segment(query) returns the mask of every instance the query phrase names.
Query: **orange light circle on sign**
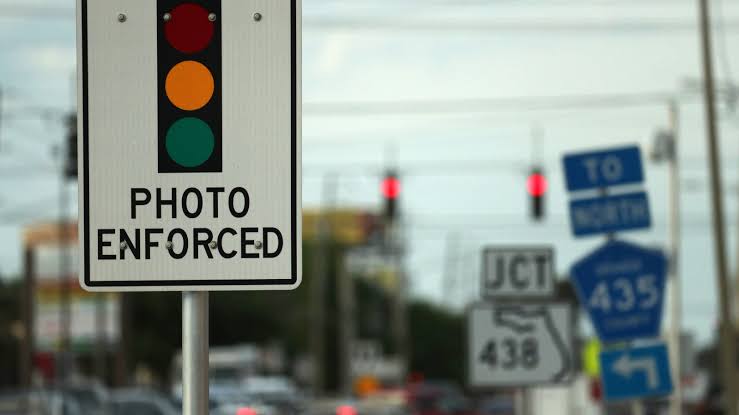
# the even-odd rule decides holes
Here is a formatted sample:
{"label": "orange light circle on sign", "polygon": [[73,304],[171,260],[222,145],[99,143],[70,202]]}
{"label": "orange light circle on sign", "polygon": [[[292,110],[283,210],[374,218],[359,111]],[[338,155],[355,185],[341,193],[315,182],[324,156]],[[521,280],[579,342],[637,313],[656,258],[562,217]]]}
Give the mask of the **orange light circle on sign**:
{"label": "orange light circle on sign", "polygon": [[165,85],[166,93],[169,99],[177,108],[188,111],[192,111],[200,109],[206,105],[212,97],[214,92],[214,79],[209,69],[201,63],[194,61],[183,61],[173,67],[168,74],[166,80]]}

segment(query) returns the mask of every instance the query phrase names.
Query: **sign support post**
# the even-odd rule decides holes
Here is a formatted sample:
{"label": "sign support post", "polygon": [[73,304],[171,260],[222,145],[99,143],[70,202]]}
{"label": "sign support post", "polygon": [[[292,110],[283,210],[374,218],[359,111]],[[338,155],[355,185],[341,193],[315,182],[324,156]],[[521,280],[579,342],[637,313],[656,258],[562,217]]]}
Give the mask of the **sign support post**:
{"label": "sign support post", "polygon": [[209,292],[183,292],[182,303],[182,359],[183,415],[207,415],[209,408],[209,316]]}

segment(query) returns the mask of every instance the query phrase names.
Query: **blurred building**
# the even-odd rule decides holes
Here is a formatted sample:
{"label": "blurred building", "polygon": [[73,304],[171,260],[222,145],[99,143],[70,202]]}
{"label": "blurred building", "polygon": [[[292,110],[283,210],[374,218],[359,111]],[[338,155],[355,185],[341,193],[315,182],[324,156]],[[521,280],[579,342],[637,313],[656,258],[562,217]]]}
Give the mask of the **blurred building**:
{"label": "blurred building", "polygon": [[83,291],[78,282],[79,256],[77,223],[41,223],[27,226],[23,232],[25,259],[24,269],[25,287],[25,320],[28,336],[23,358],[26,363],[24,378],[26,383],[30,381],[32,373],[40,375],[43,380],[49,382],[59,377],[63,359],[67,374],[88,374],[103,371],[102,367],[109,358],[109,351],[115,350],[120,338],[120,309],[118,296],[111,294],[95,294]]}

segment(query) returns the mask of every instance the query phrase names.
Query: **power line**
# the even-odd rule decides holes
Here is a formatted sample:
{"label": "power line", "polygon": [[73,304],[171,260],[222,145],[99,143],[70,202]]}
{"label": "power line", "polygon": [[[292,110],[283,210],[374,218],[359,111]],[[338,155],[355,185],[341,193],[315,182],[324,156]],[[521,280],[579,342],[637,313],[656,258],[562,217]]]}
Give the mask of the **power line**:
{"label": "power line", "polygon": [[[683,7],[693,6],[692,1],[660,0],[618,0],[596,1],[568,0],[546,1],[522,1],[500,2],[493,4],[488,0],[405,0],[402,5],[416,5],[425,7],[434,6],[452,7],[475,6],[510,7],[598,7],[625,6],[629,7],[638,6],[676,6]],[[66,7],[19,4],[0,4],[0,17],[11,18],[69,19],[75,19],[75,9]],[[396,2],[379,3],[375,0],[365,2],[353,2],[354,5],[358,4],[379,7],[386,7],[390,4],[397,6]],[[347,6],[346,2],[342,1],[327,1],[319,6],[326,6],[332,3],[339,4],[343,7]]]}
{"label": "power line", "polygon": [[75,10],[68,7],[38,6],[15,4],[12,5],[6,4],[4,5],[0,5],[0,17],[7,18],[21,18],[26,19],[30,18],[51,19],[75,19]]}
{"label": "power line", "polygon": [[[444,20],[418,19],[406,19],[390,17],[345,17],[307,17],[303,19],[305,29],[318,31],[341,30],[368,31],[390,31],[405,32],[409,31],[438,32],[473,32],[483,34],[494,34],[502,32],[514,33],[543,32],[550,34],[566,34],[582,32],[621,32],[625,34],[651,32],[683,32],[692,33],[697,30],[697,23],[691,20],[637,19],[617,21],[594,21],[572,20],[568,21],[538,20],[504,21],[488,19],[448,19]],[[739,18],[726,21],[725,30],[739,30]]]}
{"label": "power line", "polygon": [[675,92],[661,91],[614,94],[557,96],[462,99],[430,99],[379,101],[345,101],[323,102],[306,102],[303,106],[304,115],[319,116],[393,115],[431,115],[499,111],[528,111],[585,109],[596,108],[633,107],[659,105],[664,105],[667,101],[676,98]]}
{"label": "power line", "polygon": [[[690,0],[602,0],[598,1],[580,0],[526,0],[500,1],[492,2],[489,0],[403,0],[402,6],[413,5],[420,5],[426,7],[440,6],[445,7],[486,6],[499,8],[522,7],[530,8],[535,7],[539,8],[560,7],[611,7],[616,6],[620,7],[624,6],[629,7],[641,6],[652,7],[659,6],[694,7],[694,3]],[[349,4],[342,0],[327,0],[320,5],[325,6],[331,4],[340,4],[343,6],[364,6],[385,7],[389,4],[398,5],[397,2],[389,1],[385,2],[373,0],[368,0],[364,2],[356,0]]]}
{"label": "power line", "polygon": [[[588,22],[580,20],[558,21],[546,20],[536,21],[532,20],[512,21],[460,19],[454,20],[434,20],[406,19],[390,17],[344,17],[308,16],[303,19],[303,25],[305,29],[324,31],[329,30],[371,30],[416,31],[454,31],[487,33],[510,32],[543,32],[556,33],[587,32],[692,32],[697,30],[696,22],[689,20],[643,19],[645,18],[617,21],[598,21]],[[0,18],[43,19],[75,19],[75,9],[61,7],[14,5],[0,5]],[[725,21],[725,30],[739,30],[739,18]],[[473,2],[479,5],[483,2]]]}

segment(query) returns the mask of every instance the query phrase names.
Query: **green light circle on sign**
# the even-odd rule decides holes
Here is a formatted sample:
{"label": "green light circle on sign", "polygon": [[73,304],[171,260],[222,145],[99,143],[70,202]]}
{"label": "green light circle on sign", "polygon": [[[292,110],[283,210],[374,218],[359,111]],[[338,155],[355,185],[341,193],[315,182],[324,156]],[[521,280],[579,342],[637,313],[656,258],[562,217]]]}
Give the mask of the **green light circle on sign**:
{"label": "green light circle on sign", "polygon": [[206,162],[211,156],[213,152],[215,144],[215,137],[210,127],[203,121],[197,118],[188,117],[176,121],[169,129],[166,135],[166,149],[168,154],[172,160],[181,166],[190,168],[199,166]]}

